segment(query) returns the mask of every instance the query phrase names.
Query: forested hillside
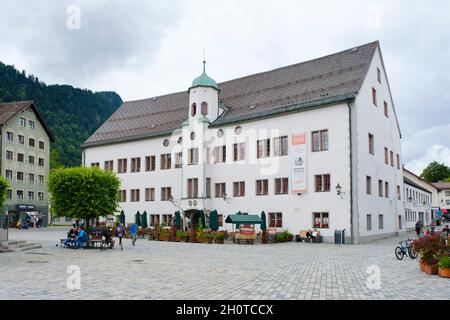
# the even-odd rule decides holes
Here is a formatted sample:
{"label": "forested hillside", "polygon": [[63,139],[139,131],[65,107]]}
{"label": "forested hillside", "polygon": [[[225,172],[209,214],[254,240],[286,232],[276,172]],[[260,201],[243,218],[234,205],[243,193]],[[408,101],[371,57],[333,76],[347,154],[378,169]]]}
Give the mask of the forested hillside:
{"label": "forested hillside", "polygon": [[26,75],[25,71],[19,71],[13,66],[9,66],[0,62],[0,102],[5,102],[25,100],[33,100],[57,139],[52,146],[51,157],[51,167],[64,166],[78,166],[81,162],[81,151],[80,146],[114,111],[122,104],[122,100],[116,92],[95,92],[85,89],[80,89],[67,85],[47,85],[39,81],[38,77],[31,75]]}

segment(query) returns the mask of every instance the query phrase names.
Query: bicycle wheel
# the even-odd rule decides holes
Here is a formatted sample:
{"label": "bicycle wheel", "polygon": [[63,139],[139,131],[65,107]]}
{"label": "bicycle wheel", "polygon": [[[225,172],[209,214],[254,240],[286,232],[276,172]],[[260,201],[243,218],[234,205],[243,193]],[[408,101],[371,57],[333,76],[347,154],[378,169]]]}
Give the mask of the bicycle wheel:
{"label": "bicycle wheel", "polygon": [[413,248],[409,247],[408,250],[408,254],[410,258],[414,260],[415,259],[418,257],[418,254]]}
{"label": "bicycle wheel", "polygon": [[395,254],[398,260],[402,260],[404,256],[404,255],[403,251],[401,247],[396,247],[395,250]]}

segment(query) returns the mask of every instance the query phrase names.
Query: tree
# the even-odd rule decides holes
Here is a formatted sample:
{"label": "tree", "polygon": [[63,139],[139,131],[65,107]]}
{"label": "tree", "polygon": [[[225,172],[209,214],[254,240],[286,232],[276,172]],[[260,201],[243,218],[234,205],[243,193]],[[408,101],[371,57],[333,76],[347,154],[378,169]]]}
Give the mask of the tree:
{"label": "tree", "polygon": [[450,183],[450,177],[449,177],[445,179],[444,178],[443,182],[448,183]]}
{"label": "tree", "polygon": [[0,177],[0,209],[2,208],[7,196],[7,190],[10,186],[10,185],[9,181],[5,178],[1,176]]}
{"label": "tree", "polygon": [[426,181],[431,183],[438,182],[450,177],[450,168],[443,163],[439,163],[435,161],[431,163],[422,171],[421,178],[422,178]]}
{"label": "tree", "polygon": [[120,182],[116,174],[111,171],[105,171],[97,168],[75,167],[77,168],[56,169],[51,172],[49,178],[49,191],[51,194],[51,199],[52,211],[58,216],[64,216],[79,219],[86,219],[86,227],[89,228],[89,220],[94,218],[103,217],[112,214],[116,211],[118,204],[118,194]]}

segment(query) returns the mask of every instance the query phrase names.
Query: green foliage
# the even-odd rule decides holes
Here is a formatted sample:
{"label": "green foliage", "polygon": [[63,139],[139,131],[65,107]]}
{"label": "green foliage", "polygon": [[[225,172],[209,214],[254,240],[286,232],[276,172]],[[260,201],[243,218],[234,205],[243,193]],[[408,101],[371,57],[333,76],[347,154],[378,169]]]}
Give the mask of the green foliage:
{"label": "green foliage", "polygon": [[185,237],[185,232],[182,230],[177,230],[176,235],[176,237],[180,239],[184,239]]}
{"label": "green foliage", "polygon": [[165,228],[161,228],[159,232],[160,236],[161,237],[165,237],[169,236],[169,231]]}
{"label": "green foliage", "polygon": [[51,194],[51,203],[53,212],[58,216],[64,216],[81,219],[88,219],[107,216],[114,213],[118,204],[118,194],[120,182],[115,173],[96,168],[76,167],[78,168],[58,169],[53,170],[50,174],[48,187]]}
{"label": "green foliage", "polygon": [[215,238],[217,240],[224,240],[224,233],[222,232],[218,232],[220,233],[216,233]]}
{"label": "green foliage", "polygon": [[450,179],[450,167],[449,167],[443,163],[439,163],[435,161],[431,163],[422,171],[421,178],[430,183],[439,182],[446,179]]}
{"label": "green foliage", "polygon": [[448,183],[450,183],[450,177],[449,177],[445,179],[444,178],[443,182]]}
{"label": "green foliage", "polygon": [[52,144],[51,160],[51,168],[57,168],[62,166],[73,167],[81,164],[81,150],[80,146],[122,103],[121,98],[114,92],[94,92],[84,89],[80,89],[67,85],[47,85],[32,75],[26,76],[25,71],[20,72],[12,66],[8,66],[0,62],[0,102],[7,102],[23,100],[33,100],[36,104],[44,119],[56,137],[56,142]]}
{"label": "green foliage", "polygon": [[[0,208],[2,208],[7,196],[7,190],[10,186],[10,184],[8,180],[2,176],[0,176]],[[0,214],[2,213],[1,211]]]}
{"label": "green foliage", "polygon": [[439,267],[442,268],[450,268],[450,256],[442,256],[440,259],[439,263]]}

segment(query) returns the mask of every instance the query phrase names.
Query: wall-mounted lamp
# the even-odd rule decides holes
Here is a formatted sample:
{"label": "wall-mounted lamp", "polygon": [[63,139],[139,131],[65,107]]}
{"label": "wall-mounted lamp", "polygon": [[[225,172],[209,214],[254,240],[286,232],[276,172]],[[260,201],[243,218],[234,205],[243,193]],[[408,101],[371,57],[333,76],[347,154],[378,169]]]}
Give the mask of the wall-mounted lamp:
{"label": "wall-mounted lamp", "polygon": [[342,188],[339,183],[338,183],[336,187],[335,186],[336,192],[336,194],[342,198],[343,200],[343,196],[342,195],[346,193],[344,192],[342,192]]}
{"label": "wall-mounted lamp", "polygon": [[225,191],[223,194],[223,200],[227,202],[228,204],[230,199],[231,198],[227,198],[227,194]]}

